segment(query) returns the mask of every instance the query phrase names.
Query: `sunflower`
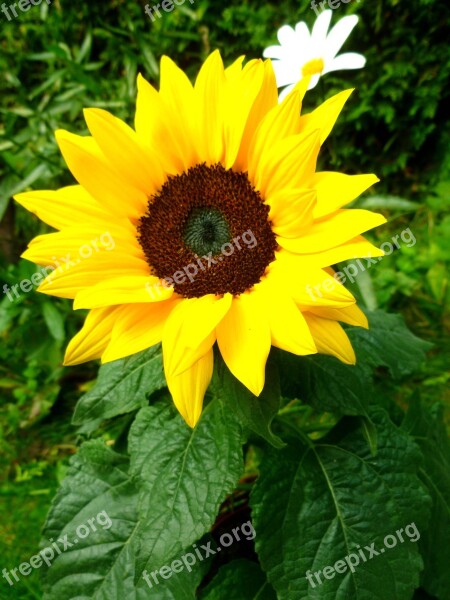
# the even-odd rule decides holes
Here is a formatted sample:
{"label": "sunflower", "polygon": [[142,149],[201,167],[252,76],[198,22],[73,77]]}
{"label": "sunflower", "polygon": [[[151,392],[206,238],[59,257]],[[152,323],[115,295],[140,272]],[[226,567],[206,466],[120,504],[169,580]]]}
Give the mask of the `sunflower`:
{"label": "sunflower", "polygon": [[[383,216],[364,210],[342,208],[378,180],[374,175],[349,175],[333,172],[315,172],[319,148],[330,132],[351,90],[334,96],[308,115],[299,116],[308,81],[299,84],[280,105],[271,61],[252,60],[243,67],[243,56],[226,69],[217,50],[203,63],[194,86],[170,58],[162,57],[159,93],[139,75],[135,130],[106,111],[94,108],[84,111],[91,136],[83,137],[61,130],[55,132],[59,147],[78,184],[55,191],[35,191],[17,195],[14,199],[58,231],[34,238],[22,256],[40,265],[50,265],[56,256],[80,256],[80,248],[97,240],[96,249],[89,258],[58,266],[39,286],[39,292],[74,300],[74,309],[90,309],[83,327],[67,346],[65,365],[72,365],[99,358],[103,363],[120,359],[162,342],[165,377],[175,405],[189,426],[194,427],[201,413],[204,394],[212,378],[215,342],[230,372],[258,397],[264,387],[265,363],[272,345],[297,355],[326,353],[352,365],[356,361],[352,346],[339,322],[366,327],[368,322],[349,291],[334,279],[330,265],[354,257],[381,256],[382,252],[363,238],[360,234],[386,221]],[[114,240],[114,250],[103,248],[98,241],[105,232]]]}

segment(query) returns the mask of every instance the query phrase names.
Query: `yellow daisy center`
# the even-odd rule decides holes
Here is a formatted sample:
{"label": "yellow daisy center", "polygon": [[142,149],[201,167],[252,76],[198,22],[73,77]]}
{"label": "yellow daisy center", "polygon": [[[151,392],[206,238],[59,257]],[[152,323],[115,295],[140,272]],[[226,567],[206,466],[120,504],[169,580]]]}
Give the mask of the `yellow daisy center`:
{"label": "yellow daisy center", "polygon": [[307,62],[302,68],[302,75],[303,77],[316,75],[322,73],[325,65],[323,59],[319,58],[320,59],[313,59]]}

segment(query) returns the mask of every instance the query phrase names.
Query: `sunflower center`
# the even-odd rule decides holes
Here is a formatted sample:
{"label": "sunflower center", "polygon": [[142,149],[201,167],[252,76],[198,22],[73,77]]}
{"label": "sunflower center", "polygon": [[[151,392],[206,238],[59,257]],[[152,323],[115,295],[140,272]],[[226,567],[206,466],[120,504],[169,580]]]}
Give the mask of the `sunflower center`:
{"label": "sunflower center", "polygon": [[249,181],[246,173],[238,173],[219,164],[209,166],[200,164],[179,175],[169,177],[158,193],[149,198],[147,213],[138,222],[138,240],[153,274],[171,284],[178,294],[185,297],[200,297],[207,294],[221,295],[227,292],[238,295],[250,289],[261,280],[268,266],[275,258],[277,243],[268,218],[269,208]]}
{"label": "sunflower center", "polygon": [[201,208],[194,208],[188,217],[185,228],[184,235],[185,244],[196,254],[201,256],[210,252],[214,255],[220,252],[222,245],[230,241],[230,233],[227,221],[221,212],[214,208],[210,207],[205,207]]}
{"label": "sunflower center", "polygon": [[324,63],[323,59],[313,59],[308,62],[302,67],[302,75],[303,77],[316,75],[322,73],[324,67]]}

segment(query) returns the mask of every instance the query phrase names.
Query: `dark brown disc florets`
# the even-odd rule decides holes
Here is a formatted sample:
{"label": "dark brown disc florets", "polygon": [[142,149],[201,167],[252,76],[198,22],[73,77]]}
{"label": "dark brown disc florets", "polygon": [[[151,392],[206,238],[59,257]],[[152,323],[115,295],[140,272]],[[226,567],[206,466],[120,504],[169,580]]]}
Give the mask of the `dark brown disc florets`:
{"label": "dark brown disc florets", "polygon": [[185,297],[200,297],[207,294],[223,294],[227,292],[237,296],[259,282],[270,262],[274,260],[277,243],[268,218],[269,208],[248,180],[247,174],[226,169],[220,164],[209,166],[200,164],[179,175],[169,177],[159,192],[149,199],[148,211],[140,220],[138,226],[138,238],[153,274],[166,280],[168,285],[173,285],[176,292]]}

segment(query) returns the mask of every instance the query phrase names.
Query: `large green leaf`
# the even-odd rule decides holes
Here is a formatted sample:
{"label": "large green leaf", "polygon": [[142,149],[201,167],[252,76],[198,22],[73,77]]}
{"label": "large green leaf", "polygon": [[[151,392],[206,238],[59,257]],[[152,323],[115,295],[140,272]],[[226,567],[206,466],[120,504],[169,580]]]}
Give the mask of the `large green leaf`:
{"label": "large green leaf", "polygon": [[370,324],[368,330],[352,327],[347,332],[355,349],[358,361],[368,366],[377,367],[383,366],[388,368],[393,378],[398,379],[411,373],[418,368],[425,359],[425,352],[431,348],[431,344],[415,336],[406,326],[402,316],[395,314],[389,314],[381,310],[366,313]]}
{"label": "large green leaf", "polygon": [[371,380],[366,371],[359,364],[354,366],[345,365],[335,358],[326,356],[299,357],[283,353],[279,358],[283,395],[292,398],[296,397],[310,404],[320,411],[333,411],[339,414],[367,416],[367,412],[372,390]]}
{"label": "large green leaf", "polygon": [[277,600],[275,593],[271,585],[267,581],[265,575],[258,564],[244,559],[239,559],[231,562],[221,568],[216,576],[212,581],[205,589],[201,595],[201,600]]}
{"label": "large green leaf", "polygon": [[200,421],[192,431],[169,404],[146,407],[139,412],[130,432],[131,473],[140,485],[140,515],[144,525],[139,532],[140,544],[140,570],[154,571],[180,557],[184,550],[210,529],[214,522],[220,505],[228,494],[233,490],[243,471],[242,434],[241,426],[218,398],[214,398],[204,409]]}
{"label": "large green leaf", "polygon": [[[83,444],[76,456],[72,458],[68,473],[61,486],[51,508],[44,531],[43,546],[51,547],[53,539],[62,550],[66,544],[61,541],[66,535],[69,546],[60,556],[55,552],[56,557],[44,574],[44,600],[52,600],[92,598],[96,600],[121,597],[117,592],[125,562],[124,557],[129,555],[128,547],[136,534],[138,493],[127,474],[128,463],[127,459],[115,453],[98,440]],[[88,524],[90,518],[96,529],[83,539],[77,533],[77,528]],[[100,519],[104,527],[98,524],[97,519],[101,513]]]}
{"label": "large green leaf", "polygon": [[160,346],[158,345],[126,358],[117,360],[100,367],[98,379],[92,390],[81,397],[76,406],[73,418],[74,425],[84,425],[88,422],[98,419],[105,419],[135,410],[145,405],[150,394],[163,388],[166,384],[163,372],[161,352]]}
{"label": "large green leaf", "polygon": [[[147,600],[150,596],[156,600],[194,600],[196,589],[203,575],[201,568],[191,572],[185,571],[174,575],[168,581],[157,577],[158,585],[150,578],[151,589],[136,569],[138,545],[137,533],[142,524],[138,517],[138,492],[127,475],[128,460],[107,448],[100,440],[83,444],[78,454],[71,461],[71,466],[54,502],[44,531],[45,539],[42,546],[49,547],[54,540],[62,550],[69,542],[72,546],[51,561],[51,567],[44,571],[44,600],[128,600]],[[88,524],[90,519],[97,530],[84,539],[78,539],[76,532],[77,527]],[[97,523],[96,518],[102,512],[101,523],[109,524],[103,513],[111,520],[111,526],[105,529]],[[135,585],[135,579],[139,579],[140,586]],[[67,535],[67,539],[58,543]]]}
{"label": "large green leaf", "polygon": [[[261,474],[251,496],[256,548],[263,567],[280,600],[316,599],[325,600],[409,600],[419,583],[419,573],[422,567],[417,544],[409,539],[416,537],[414,527],[421,531],[425,528],[428,515],[429,499],[416,473],[421,460],[420,452],[409,436],[394,426],[378,407],[370,416],[378,431],[378,449],[375,458],[371,453],[358,419],[346,418],[326,437],[315,444],[303,435],[281,451],[269,450],[260,466]],[[389,550],[384,544],[385,536],[394,535],[402,529],[403,540]],[[341,574],[327,570],[328,579],[320,573],[321,585],[313,574],[335,565],[341,570]],[[351,554],[352,572],[347,562],[335,564]],[[379,554],[369,558],[371,544]],[[305,577],[311,571],[312,585]],[[358,552],[362,549],[366,562]],[[406,526],[411,535],[405,535]]]}
{"label": "large green leaf", "polygon": [[411,402],[403,426],[416,440],[422,451],[425,460],[424,465],[420,468],[419,475],[428,489],[432,499],[432,509],[431,518],[428,528],[422,533],[420,543],[425,564],[422,580],[422,585],[424,589],[441,600],[450,599],[450,448],[447,432],[443,420],[441,407],[437,406],[431,411],[421,405],[417,395]]}
{"label": "large green leaf", "polygon": [[233,376],[223,362],[219,360],[219,386],[216,391],[221,397],[230,410],[240,421],[243,427],[249,429],[262,437],[275,447],[282,447],[284,444],[282,440],[272,432],[271,425],[280,407],[280,386],[278,368],[271,356],[266,365],[266,382],[263,390],[258,397],[253,394],[238,380]]}

